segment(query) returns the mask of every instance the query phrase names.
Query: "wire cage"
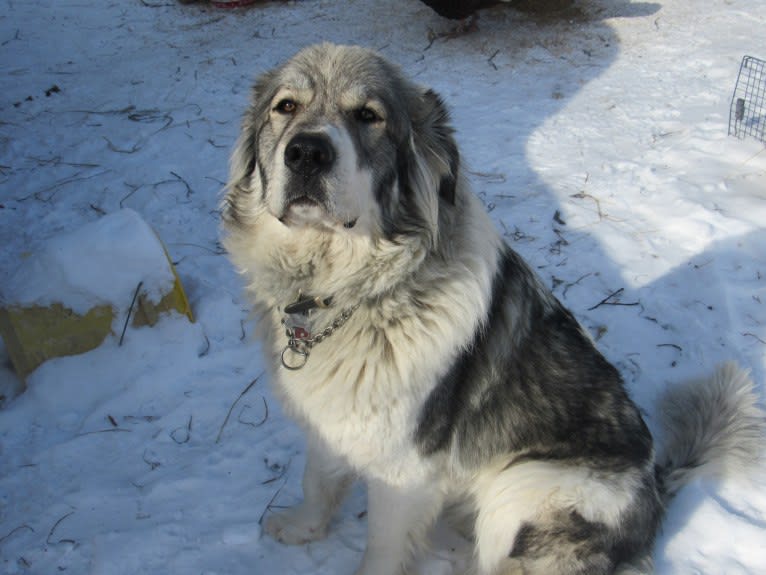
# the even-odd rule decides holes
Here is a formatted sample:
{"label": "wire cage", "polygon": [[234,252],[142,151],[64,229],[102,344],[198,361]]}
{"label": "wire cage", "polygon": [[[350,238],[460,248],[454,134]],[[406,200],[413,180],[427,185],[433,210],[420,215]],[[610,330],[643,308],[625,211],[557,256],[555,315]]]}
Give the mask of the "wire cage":
{"label": "wire cage", "polygon": [[766,142],[766,61],[749,56],[744,56],[740,68],[730,108],[729,127],[728,134],[743,139],[747,136],[754,137],[762,142]]}

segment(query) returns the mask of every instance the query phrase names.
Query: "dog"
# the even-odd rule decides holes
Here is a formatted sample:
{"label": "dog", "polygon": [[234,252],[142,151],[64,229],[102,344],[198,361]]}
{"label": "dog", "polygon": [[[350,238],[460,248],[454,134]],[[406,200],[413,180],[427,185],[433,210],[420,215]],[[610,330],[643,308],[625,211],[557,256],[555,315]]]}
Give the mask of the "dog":
{"label": "dog", "polygon": [[309,47],[257,80],[233,155],[222,207],[225,248],[245,279],[276,394],[308,435],[302,504],[266,518],[264,531],[285,544],[302,544],[323,537],[333,513],[354,477],[364,479],[368,490],[368,543],[357,575],[393,575],[405,572],[434,522],[446,508],[460,510],[474,545],[471,572],[481,575],[634,573],[649,567],[652,542],[669,499],[692,477],[742,471],[760,454],[765,422],[746,371],[727,363],[707,379],[672,388],[660,404],[666,441],[656,454],[651,434],[615,367],[604,358],[572,315],[502,238],[462,174],[460,156],[445,104],[435,91],[418,86],[378,53],[359,47],[324,44]]}

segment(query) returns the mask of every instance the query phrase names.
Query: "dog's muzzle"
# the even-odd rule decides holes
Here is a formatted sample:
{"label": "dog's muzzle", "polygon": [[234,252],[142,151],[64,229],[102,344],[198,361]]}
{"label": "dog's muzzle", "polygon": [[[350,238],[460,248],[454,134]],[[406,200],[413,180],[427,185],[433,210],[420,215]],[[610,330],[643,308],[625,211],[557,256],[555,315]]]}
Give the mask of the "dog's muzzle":
{"label": "dog's muzzle", "polygon": [[[317,206],[330,213],[326,188],[322,180],[333,168],[336,162],[337,156],[336,150],[330,138],[326,134],[305,132],[296,135],[287,144],[284,154],[284,163],[292,175],[287,187],[286,202],[286,210],[306,214],[308,210]],[[356,218],[341,223],[348,229],[353,228],[356,223]],[[284,215],[281,220],[286,221]]]}

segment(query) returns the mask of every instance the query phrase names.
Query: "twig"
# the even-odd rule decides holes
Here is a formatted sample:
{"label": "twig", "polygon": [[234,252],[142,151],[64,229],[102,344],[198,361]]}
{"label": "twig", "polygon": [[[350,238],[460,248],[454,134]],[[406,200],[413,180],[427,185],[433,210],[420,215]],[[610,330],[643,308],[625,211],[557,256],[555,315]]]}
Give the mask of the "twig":
{"label": "twig", "polygon": [[29,158],[37,162],[39,165],[64,166],[79,168],[97,168],[101,166],[100,164],[90,163],[68,162],[62,160],[61,156],[59,155],[48,158],[33,156],[29,156]]}
{"label": "twig", "polygon": [[253,386],[257,383],[262,374],[260,374],[251,381],[245,389],[241,392],[237,398],[232,404],[229,409],[227,414],[219,430],[219,432],[214,443],[219,444],[223,431],[229,420],[234,408],[241,398],[248,393]]}
{"label": "twig", "polygon": [[640,302],[622,303],[624,302],[609,301],[613,298],[621,294],[624,290],[624,288],[620,288],[613,292],[606,297],[597,304],[587,309],[587,311],[592,311],[603,305],[622,306],[633,306],[640,305]]}
{"label": "twig", "polygon": [[140,189],[144,186],[142,185],[136,185],[125,182],[126,186],[132,190],[120,200],[119,204],[120,208],[124,208],[124,202],[128,199]]}
{"label": "twig", "polygon": [[578,279],[573,282],[566,284],[562,292],[562,297],[566,297],[568,289],[578,284],[584,279],[592,275],[592,271],[587,273],[579,277]]}
{"label": "twig", "polygon": [[175,3],[165,3],[167,2],[155,3],[149,2],[146,0],[140,0],[142,5],[146,7],[153,8],[165,7],[170,6],[175,6]]}
{"label": "twig", "polygon": [[193,192],[190,186],[187,181],[175,172],[171,171],[170,173],[178,180],[184,184],[186,188],[187,192],[186,193],[186,197],[189,198],[192,194]]}
{"label": "twig", "polygon": [[656,347],[671,347],[675,349],[680,352],[683,352],[683,348],[679,345],[671,343],[664,343],[660,344],[657,344]]}
{"label": "twig", "polygon": [[205,340],[206,346],[202,351],[198,352],[198,357],[201,358],[207,356],[210,350],[211,344],[209,339],[206,334],[202,333]]}
{"label": "twig", "polygon": [[229,149],[230,145],[228,144],[216,144],[214,140],[212,138],[208,138],[207,141],[209,144],[215,148],[222,149]]}
{"label": "twig", "polygon": [[129,105],[124,108],[101,111],[82,109],[69,110],[68,113],[77,113],[100,116],[115,116],[126,115],[129,120],[134,122],[147,123],[164,120],[166,126],[172,124],[173,120],[172,116],[157,109],[138,109],[133,105]]}
{"label": "twig", "polygon": [[[177,428],[172,431],[170,435],[174,442],[178,444],[184,444],[189,442],[191,434],[192,426],[192,416],[190,415],[189,419],[186,426]],[[175,437],[178,431],[185,432],[186,436],[179,440]]]}
{"label": "twig", "polygon": [[131,432],[131,429],[115,428],[109,428],[79,433],[76,437],[82,437],[90,435],[98,434],[102,433],[123,432]]}
{"label": "twig", "polygon": [[254,423],[242,420],[242,415],[245,409],[250,407],[249,405],[245,405],[239,413],[237,421],[242,424],[251,426],[255,428],[259,427],[265,423],[268,419],[269,415],[269,409],[268,404],[264,396],[261,396],[263,402],[264,408],[264,414],[262,418],[258,423]]}
{"label": "twig", "polygon": [[493,62],[494,58],[501,52],[498,48],[491,56],[487,61],[493,68],[493,69],[497,71],[498,69],[497,65]]}
{"label": "twig", "polygon": [[116,147],[109,139],[104,136],[102,136],[107,143],[108,149],[114,152],[124,154],[131,154],[135,153],[140,150],[142,146],[138,143],[133,145],[130,149],[121,149]]}
{"label": "twig", "polygon": [[90,110],[86,109],[76,109],[67,111],[70,113],[80,113],[94,115],[104,116],[117,115],[128,114],[135,111],[136,107],[133,105],[129,105],[124,108],[101,111]]}
{"label": "twig", "polygon": [[[51,538],[56,529],[64,520],[76,512],[73,510],[66,514],[56,521],[50,530],[48,535],[45,542],[49,545],[55,544],[51,540]],[[62,539],[55,543],[70,543],[74,544],[75,542],[74,540]]]}
{"label": "twig", "polygon": [[267,504],[258,520],[258,525],[262,524],[262,522],[266,514],[271,508],[274,502],[287,482],[286,478],[282,484],[276,491]]}
{"label": "twig", "polygon": [[[280,467],[278,474],[260,483],[260,485],[267,485],[279,480],[280,479],[285,476],[290,466],[291,460],[285,465]],[[271,468],[273,471],[277,469]]]}
{"label": "twig", "polygon": [[123,417],[124,420],[132,423],[141,422],[152,422],[160,418],[158,416],[154,416],[150,415],[146,416],[136,416],[128,415]]}
{"label": "twig", "polygon": [[[210,176],[205,176],[204,180],[205,179],[210,180],[222,186],[226,186],[226,182],[217,178]],[[220,213],[220,210],[211,210],[210,214],[211,213],[215,212],[216,213]],[[228,148],[231,146],[227,145],[223,147]]]}
{"label": "twig", "polygon": [[[17,201],[22,202],[34,197],[36,199],[45,202],[50,202],[58,192],[60,187],[73,183],[92,179],[110,172],[110,170],[103,170],[103,171],[87,176],[80,176],[81,172],[79,172],[73,176],[59,181],[43,189],[23,197],[17,199]],[[44,193],[53,192],[47,197],[43,197]]]}
{"label": "twig", "polygon": [[17,532],[23,529],[27,529],[33,533],[36,531],[28,525],[24,524],[19,526],[18,526],[10,531],[9,533],[2,537],[0,537],[0,544],[1,544],[8,539]]}
{"label": "twig", "polygon": [[588,307],[588,311],[591,311],[608,302],[608,300],[624,291],[624,288],[619,288],[619,289],[614,292],[613,292],[606,297],[597,304],[589,308]]}
{"label": "twig", "polygon": [[549,251],[552,254],[556,255],[560,255],[562,250],[562,246],[564,247],[569,245],[569,243],[564,237],[563,233],[558,229],[554,228],[553,230],[555,234],[559,239],[554,242],[550,244]]}
{"label": "twig", "polygon": [[214,255],[222,255],[226,253],[226,251],[223,247],[219,246],[215,249],[202,245],[194,243],[188,242],[174,242],[168,245],[174,246],[195,247],[206,251]]}
{"label": "twig", "polygon": [[[482,172],[470,170],[466,170],[466,172],[473,176],[487,180],[491,183],[504,183],[507,179],[506,175],[502,173],[492,172]],[[512,198],[514,196],[510,196],[502,194],[495,194],[494,197],[506,198],[508,197]]]}
{"label": "twig", "polygon": [[165,126],[172,124],[173,120],[172,116],[157,109],[149,109],[145,110],[138,110],[129,114],[128,115],[128,119],[133,122],[146,123],[161,120],[165,120]]}
{"label": "twig", "polygon": [[424,52],[430,49],[436,40],[439,36],[435,31],[430,28],[429,27],[427,36],[428,40],[428,44],[426,46],[423,50],[423,52]]}
{"label": "twig", "polygon": [[[602,211],[601,206],[599,199],[583,190],[575,194],[573,194],[569,197],[580,199],[590,198],[595,204],[597,209],[597,213],[600,221],[604,219],[605,215]],[[589,174],[586,174],[584,185],[587,185],[589,178]]]}
{"label": "twig", "polygon": [[515,225],[514,226],[514,230],[515,231],[511,232],[507,225],[501,220],[500,223],[504,230],[503,235],[506,237],[512,237],[514,241],[519,241],[524,240],[533,241],[535,237],[531,237],[526,234]]}
{"label": "twig", "polygon": [[140,281],[137,286],[135,291],[129,308],[127,314],[123,328],[120,338],[118,346],[122,346],[127,327],[136,301],[140,290],[144,282]]}
{"label": "twig", "polygon": [[761,343],[766,345],[766,341],[765,341],[756,335],[752,333],[748,332],[745,332],[741,335],[746,336],[752,337],[754,338]]}

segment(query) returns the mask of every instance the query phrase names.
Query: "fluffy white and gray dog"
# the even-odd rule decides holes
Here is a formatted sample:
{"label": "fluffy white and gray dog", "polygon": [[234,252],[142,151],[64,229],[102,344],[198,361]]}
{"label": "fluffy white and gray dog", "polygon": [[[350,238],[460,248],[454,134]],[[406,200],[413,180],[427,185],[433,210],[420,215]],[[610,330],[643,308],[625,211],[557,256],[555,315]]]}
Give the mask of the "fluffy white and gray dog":
{"label": "fluffy white and gray dog", "polygon": [[234,263],[244,273],[277,393],[309,437],[301,505],[266,518],[265,531],[284,543],[300,544],[323,537],[332,514],[354,476],[368,483],[368,543],[358,575],[393,575],[406,572],[413,552],[446,506],[463,510],[475,547],[472,571],[481,575],[625,573],[645,564],[667,500],[693,475],[739,471],[760,453],[764,421],[747,374],[727,364],[708,379],[672,388],[662,402],[664,447],[656,455],[651,435],[616,369],[603,357],[574,318],[505,242],[461,175],[460,156],[443,102],[433,91],[419,87],[378,54],[362,48],[323,44],[302,50],[288,62],[258,78],[231,165],[231,175],[223,205],[225,244]]}

